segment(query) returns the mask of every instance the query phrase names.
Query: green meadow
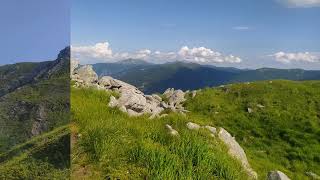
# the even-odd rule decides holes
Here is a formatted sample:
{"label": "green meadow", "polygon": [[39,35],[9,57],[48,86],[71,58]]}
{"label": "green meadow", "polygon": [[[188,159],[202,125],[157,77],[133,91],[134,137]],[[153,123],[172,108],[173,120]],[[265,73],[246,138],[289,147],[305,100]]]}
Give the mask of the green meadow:
{"label": "green meadow", "polygon": [[[259,179],[265,179],[269,170],[280,170],[293,179],[308,179],[304,172],[310,171],[320,175],[320,81],[295,82],[291,81],[278,80],[272,82],[264,81],[234,84],[216,88],[205,88],[198,92],[194,99],[189,93],[185,105],[186,109],[192,111],[185,116],[170,112],[167,117],[150,120],[148,116],[134,117],[129,117],[117,109],[108,107],[109,96],[114,93],[89,89],[71,89],[72,135],[72,179],[76,179],[81,176],[85,179],[219,179],[249,179],[238,162],[227,154],[227,149],[218,138],[210,136],[209,132],[204,129],[197,131],[192,131],[186,128],[186,123],[190,122],[224,128],[232,134],[243,148],[253,169],[258,173]],[[169,124],[180,133],[179,137],[169,136],[164,124]],[[247,113],[247,108],[252,108],[252,113]]]}

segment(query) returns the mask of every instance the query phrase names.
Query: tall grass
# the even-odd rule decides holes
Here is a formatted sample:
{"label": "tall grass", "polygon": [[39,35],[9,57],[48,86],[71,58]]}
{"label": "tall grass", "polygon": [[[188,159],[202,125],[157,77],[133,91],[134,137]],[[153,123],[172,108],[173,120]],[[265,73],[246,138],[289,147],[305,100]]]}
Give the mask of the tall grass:
{"label": "tall grass", "polygon": [[[76,156],[73,161],[76,167],[76,163],[90,164],[94,165],[96,170],[100,171],[100,178],[141,179],[247,179],[246,175],[237,161],[227,155],[226,147],[215,138],[211,137],[207,131],[203,130],[196,132],[187,129],[185,125],[188,119],[182,116],[175,114],[171,114],[165,118],[161,119],[151,120],[144,116],[140,117],[129,117],[118,110],[107,106],[110,97],[110,93],[91,89],[72,89],[71,98],[71,102],[72,118],[77,127],[77,130],[80,137],[73,151],[81,154]],[[179,138],[169,136],[165,128],[165,124],[171,124],[180,134]],[[85,162],[82,162],[81,156],[87,156]]]}

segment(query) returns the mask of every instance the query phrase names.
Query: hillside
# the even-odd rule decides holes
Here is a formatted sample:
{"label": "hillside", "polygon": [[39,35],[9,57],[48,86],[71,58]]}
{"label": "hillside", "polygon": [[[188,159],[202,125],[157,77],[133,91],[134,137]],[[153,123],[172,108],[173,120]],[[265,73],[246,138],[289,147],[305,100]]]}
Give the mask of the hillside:
{"label": "hillside", "polygon": [[51,131],[47,133],[44,133],[12,148],[8,151],[4,153],[0,153],[0,179],[68,179],[70,176],[69,168],[70,166],[70,144],[70,132],[68,124],[67,126],[62,126]]}
{"label": "hillside", "polygon": [[[197,92],[196,96],[192,99],[192,92],[186,95],[185,109],[191,111],[185,115],[165,110],[166,116],[161,116],[151,120],[148,115],[130,117],[120,109],[108,107],[108,103],[111,95],[119,96],[111,92],[91,89],[73,88],[71,94],[71,105],[73,125],[73,161],[74,167],[72,171],[74,177],[84,175],[88,179],[118,178],[122,179],[143,178],[166,179],[170,178],[187,179],[249,179],[239,163],[239,162],[228,155],[227,149],[216,136],[212,137],[207,130],[192,131],[186,127],[186,123],[191,121],[202,126],[207,125],[215,127],[222,127],[232,134],[245,151],[251,166],[258,174],[259,179],[266,179],[267,173],[273,170],[280,170],[293,179],[308,179],[307,173],[311,172],[319,174],[320,156],[320,81],[304,81],[300,82],[278,80],[274,81],[262,81],[251,83],[232,84],[227,86],[216,88],[207,88]],[[167,133],[166,124],[170,124],[180,135],[177,137],[172,137]]]}
{"label": "hillside", "polygon": [[[55,129],[62,127],[69,123],[69,101],[70,81],[69,79],[70,49],[66,48],[60,52],[56,60],[37,63],[23,63],[1,66],[0,69],[1,92],[0,99],[0,149],[1,159],[0,157],[1,172],[6,172],[7,175],[14,175],[15,171],[21,171],[26,174],[21,174],[22,177],[29,177],[25,179],[34,179],[39,176],[35,174],[28,176],[27,172],[29,168],[35,168],[39,166],[55,168],[51,161],[61,161],[61,154],[68,156],[63,148],[55,149],[55,146],[62,146],[66,148],[69,146],[69,135],[64,135],[64,141],[56,140],[56,143],[41,144],[41,149],[48,149],[45,151],[56,151],[57,155],[50,157],[50,154],[42,153],[41,155],[33,150],[27,153],[18,154],[3,158],[3,154],[9,153],[18,147],[23,147],[23,151],[31,148],[29,145],[23,146],[34,139],[41,138],[42,134],[49,133],[54,133]],[[56,168],[56,171],[62,171],[69,170],[65,166],[62,169]],[[23,163],[19,167],[20,161],[15,161],[21,157]],[[41,173],[50,173],[52,169]],[[16,167],[10,165],[12,164],[18,165]],[[54,135],[58,138],[60,134]],[[32,154],[39,154],[37,157]],[[67,163],[70,158],[66,158]],[[47,138],[42,140],[46,142]],[[15,168],[22,167],[19,170]]]}
{"label": "hillside", "polygon": [[221,85],[238,82],[247,82],[263,80],[283,79],[292,80],[320,80],[320,71],[310,71],[298,69],[288,69],[290,70],[282,69],[264,68],[253,70],[244,70],[233,68],[208,66],[191,63],[177,62],[161,64],[150,64],[140,60],[135,60],[134,63],[125,61],[121,61],[116,63],[104,63],[94,64],[93,67],[99,76],[108,75],[134,85],[146,93],[162,92],[168,88],[173,88],[185,90],[190,90]]}

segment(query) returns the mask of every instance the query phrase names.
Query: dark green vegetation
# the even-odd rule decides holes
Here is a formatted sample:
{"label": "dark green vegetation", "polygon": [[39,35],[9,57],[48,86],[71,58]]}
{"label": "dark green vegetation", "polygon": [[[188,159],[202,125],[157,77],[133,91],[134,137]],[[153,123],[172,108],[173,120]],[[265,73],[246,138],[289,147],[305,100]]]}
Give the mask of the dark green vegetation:
{"label": "dark green vegetation", "polygon": [[102,63],[92,65],[99,76],[108,75],[133,85],[139,88],[148,94],[156,92],[163,92],[168,88],[172,88],[185,90],[189,90],[215,86],[231,83],[253,81],[277,79],[298,80],[320,80],[320,71],[309,71],[298,69],[288,69],[290,70],[281,69],[265,68],[254,70],[242,70],[234,68],[227,68],[201,65],[192,63],[186,63],[180,62],[161,64],[152,64],[139,60],[127,60],[114,63]]}
{"label": "dark green vegetation", "polygon": [[[40,140],[43,133],[54,133],[55,129],[64,126],[69,123],[69,96],[70,88],[69,71],[70,49],[66,48],[59,53],[57,60],[38,63],[22,63],[4,66],[0,67],[0,79],[1,83],[0,98],[0,158],[1,174],[6,171],[7,179],[12,179],[16,175],[22,179],[33,179],[40,178],[40,175],[50,178],[52,172],[60,172],[64,175],[64,171],[68,171],[67,165],[69,161],[69,158],[64,158],[65,162],[63,166],[59,165],[62,163],[59,153],[67,157],[70,155],[64,153],[69,146],[69,135],[63,134],[63,138],[53,140],[46,142],[48,139],[44,137],[44,143],[35,141],[40,138]],[[31,145],[27,142],[34,142],[39,145]],[[26,174],[20,174],[15,171],[19,171]],[[37,165],[42,168],[36,169]],[[30,171],[30,176],[28,176],[28,171]],[[57,133],[55,136],[60,137]],[[26,150],[28,153],[22,152]]]}
{"label": "dark green vegetation", "polygon": [[[172,113],[165,118],[151,120],[146,117],[134,117],[130,118],[116,109],[109,108],[107,104],[110,94],[102,91],[87,89],[72,89],[72,102],[71,107],[73,115],[75,140],[75,145],[73,149],[73,161],[74,165],[73,173],[76,177],[84,172],[91,172],[87,179],[100,179],[120,177],[122,179],[133,178],[176,179],[213,179],[247,179],[237,162],[228,156],[225,148],[217,138],[210,137],[207,131],[201,130],[199,132],[189,131],[184,124],[189,121],[195,122],[201,125],[210,125],[224,128],[231,133],[245,150],[250,164],[258,174],[260,179],[265,179],[268,171],[273,170],[281,170],[293,179],[308,179],[304,172],[311,171],[320,175],[320,81],[306,81],[296,82],[283,80],[281,81],[262,81],[248,84],[244,83],[234,84],[219,88],[207,88],[200,91],[195,98],[188,97],[185,107],[192,112],[185,117]],[[168,136],[164,124],[169,124],[181,134],[179,138]],[[253,109],[252,113],[247,112],[248,107]]]}
{"label": "dark green vegetation", "polygon": [[[71,107],[75,126],[74,137],[74,146],[72,152],[73,166],[72,175],[74,180],[80,176],[86,179],[113,179],[117,178],[124,179],[211,179],[215,178],[220,179],[247,179],[247,177],[237,162],[227,155],[227,151],[224,145],[215,138],[210,137],[209,132],[204,130],[199,132],[191,132],[184,127],[187,120],[184,116],[173,114],[169,115],[166,119],[150,120],[146,116],[142,117],[131,118],[117,109],[108,108],[107,104],[111,94],[106,92],[89,89],[72,89],[71,96]],[[180,137],[173,137],[167,134],[164,124],[170,124],[179,131]]]}

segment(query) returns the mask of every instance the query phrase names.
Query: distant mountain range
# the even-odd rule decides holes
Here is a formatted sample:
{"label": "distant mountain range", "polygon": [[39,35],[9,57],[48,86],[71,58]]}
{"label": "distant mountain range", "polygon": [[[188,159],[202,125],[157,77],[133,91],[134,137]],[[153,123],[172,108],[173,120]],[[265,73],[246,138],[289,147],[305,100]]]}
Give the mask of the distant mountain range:
{"label": "distant mountain range", "polygon": [[207,65],[203,65],[192,63],[176,62],[161,64],[154,64],[141,60],[133,59],[129,59],[113,63],[101,63],[93,64],[93,68],[99,76],[110,76],[122,80],[139,88],[146,93],[162,92],[170,87],[185,90],[190,90],[221,85],[230,83],[255,81],[262,80],[282,79],[293,80],[320,80],[320,70],[286,69],[262,68],[253,70],[247,69],[240,69],[229,67],[218,67]]}

